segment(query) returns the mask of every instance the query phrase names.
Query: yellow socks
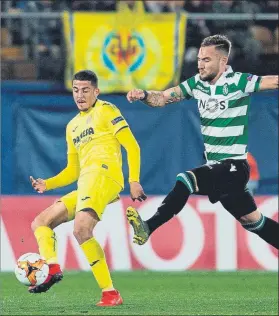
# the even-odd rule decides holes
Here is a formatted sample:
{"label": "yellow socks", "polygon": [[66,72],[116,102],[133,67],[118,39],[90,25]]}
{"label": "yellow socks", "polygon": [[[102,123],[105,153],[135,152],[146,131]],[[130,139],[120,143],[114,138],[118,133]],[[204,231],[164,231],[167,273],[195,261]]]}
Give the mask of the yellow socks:
{"label": "yellow socks", "polygon": [[105,255],[103,250],[97,241],[94,237],[93,237],[80,245],[91,267],[91,269],[96,280],[99,286],[102,290],[106,290],[113,289],[113,286],[109,270],[106,261]]}
{"label": "yellow socks", "polygon": [[46,259],[47,263],[57,263],[57,256],[56,237],[54,231],[50,228],[46,226],[40,226],[35,230],[34,234],[36,238],[39,247],[39,251],[42,256]]}
{"label": "yellow socks", "polygon": [[[90,265],[95,278],[99,286],[103,290],[108,290],[113,289],[113,284],[111,279],[110,272],[107,265],[105,255],[103,250],[97,241],[97,240],[93,237],[80,245]],[[34,234],[36,238],[39,247],[39,251],[42,256],[46,259],[47,263],[57,263],[56,237],[54,231],[50,228],[46,226],[40,226],[35,230]]]}

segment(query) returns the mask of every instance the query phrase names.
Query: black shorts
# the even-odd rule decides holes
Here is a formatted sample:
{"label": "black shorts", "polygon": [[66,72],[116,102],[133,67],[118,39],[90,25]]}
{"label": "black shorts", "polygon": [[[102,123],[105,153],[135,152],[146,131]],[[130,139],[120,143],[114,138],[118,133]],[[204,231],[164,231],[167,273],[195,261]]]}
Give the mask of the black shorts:
{"label": "black shorts", "polygon": [[190,170],[195,174],[199,191],[194,194],[203,195],[207,195],[212,203],[221,202],[225,209],[229,211],[235,218],[239,219],[240,217],[255,211],[257,207],[253,197],[246,187],[246,185],[249,179],[250,169],[247,160],[239,160],[227,159],[209,164]]}

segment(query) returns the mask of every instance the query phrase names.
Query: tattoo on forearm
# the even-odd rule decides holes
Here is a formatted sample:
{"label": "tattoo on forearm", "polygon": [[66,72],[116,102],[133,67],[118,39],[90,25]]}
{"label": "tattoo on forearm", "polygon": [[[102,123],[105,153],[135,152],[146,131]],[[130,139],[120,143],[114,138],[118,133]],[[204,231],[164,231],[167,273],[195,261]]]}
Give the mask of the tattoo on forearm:
{"label": "tattoo on forearm", "polygon": [[158,107],[163,106],[165,105],[165,101],[163,92],[159,91],[148,91],[148,96],[146,100],[142,100],[142,102],[152,107]]}
{"label": "tattoo on forearm", "polygon": [[178,102],[182,100],[183,98],[182,92],[180,91],[181,92],[177,92],[175,88],[172,88],[171,90],[169,99],[166,102],[167,104],[170,103]]}
{"label": "tattoo on forearm", "polygon": [[148,91],[148,97],[144,100],[142,100],[142,102],[149,106],[154,107],[161,107],[167,104],[171,103],[178,102],[184,99],[183,93],[179,87],[175,87],[164,91]]}

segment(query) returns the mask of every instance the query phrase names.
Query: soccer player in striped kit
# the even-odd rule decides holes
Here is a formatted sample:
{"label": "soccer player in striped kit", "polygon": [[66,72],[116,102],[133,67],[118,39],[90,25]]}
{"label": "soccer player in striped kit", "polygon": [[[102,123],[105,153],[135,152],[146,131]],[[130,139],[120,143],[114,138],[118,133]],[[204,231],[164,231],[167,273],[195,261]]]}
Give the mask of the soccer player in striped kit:
{"label": "soccer player in striped kit", "polygon": [[131,102],[139,100],[152,107],[162,107],[169,103],[177,102],[186,99],[193,98],[197,100],[199,112],[201,119],[201,128],[205,149],[206,164],[189,171],[182,172],[176,176],[176,185],[167,196],[152,217],[144,222],[134,207],[127,207],[127,217],[134,230],[134,242],[140,245],[144,244],[155,230],[176,215],[182,210],[191,194],[207,195],[212,203],[221,202],[225,209],[233,215],[245,229],[256,234],[268,243],[278,249],[279,243],[279,224],[261,213],[257,208],[256,204],[246,185],[249,179],[250,170],[247,161],[248,125],[248,114],[250,103],[250,94],[254,92],[272,89],[278,89],[278,76],[259,76],[246,73],[234,72],[231,66],[227,65],[231,48],[231,43],[227,37],[222,35],[213,35],[204,39],[198,52],[198,67],[199,73],[183,82],[177,86],[163,91],[147,91],[139,89],[134,89],[128,92],[127,99]]}

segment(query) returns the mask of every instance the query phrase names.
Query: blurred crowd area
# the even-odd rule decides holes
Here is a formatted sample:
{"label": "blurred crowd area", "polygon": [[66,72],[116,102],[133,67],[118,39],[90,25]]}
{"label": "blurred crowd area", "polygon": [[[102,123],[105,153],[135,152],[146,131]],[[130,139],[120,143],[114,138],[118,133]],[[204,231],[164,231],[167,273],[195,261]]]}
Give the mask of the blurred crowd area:
{"label": "blurred crowd area", "polygon": [[[62,81],[64,73],[65,53],[62,30],[61,18],[44,18],[23,20],[18,18],[16,19],[1,19],[1,39],[2,79],[13,79],[19,77],[23,79],[41,79]],[[278,74],[277,56],[278,52],[278,20],[220,20],[207,20],[201,19],[189,19],[186,32],[186,46],[181,81],[196,73],[196,60],[199,46],[203,38],[213,34],[220,33],[228,35],[233,44],[233,48],[230,62],[236,70],[244,72],[252,72],[260,75],[265,74]],[[278,13],[278,0],[216,0],[152,1],[144,0],[144,7],[146,11],[155,13],[185,11],[191,13],[217,13],[221,14],[232,13]],[[1,11],[10,13],[27,12],[39,13],[44,12],[81,11],[92,11],[99,12],[104,11],[113,12],[118,10],[119,1],[107,0],[38,0],[34,1],[18,0],[1,2]],[[121,0],[131,11],[135,11],[135,1],[127,1]]]}

